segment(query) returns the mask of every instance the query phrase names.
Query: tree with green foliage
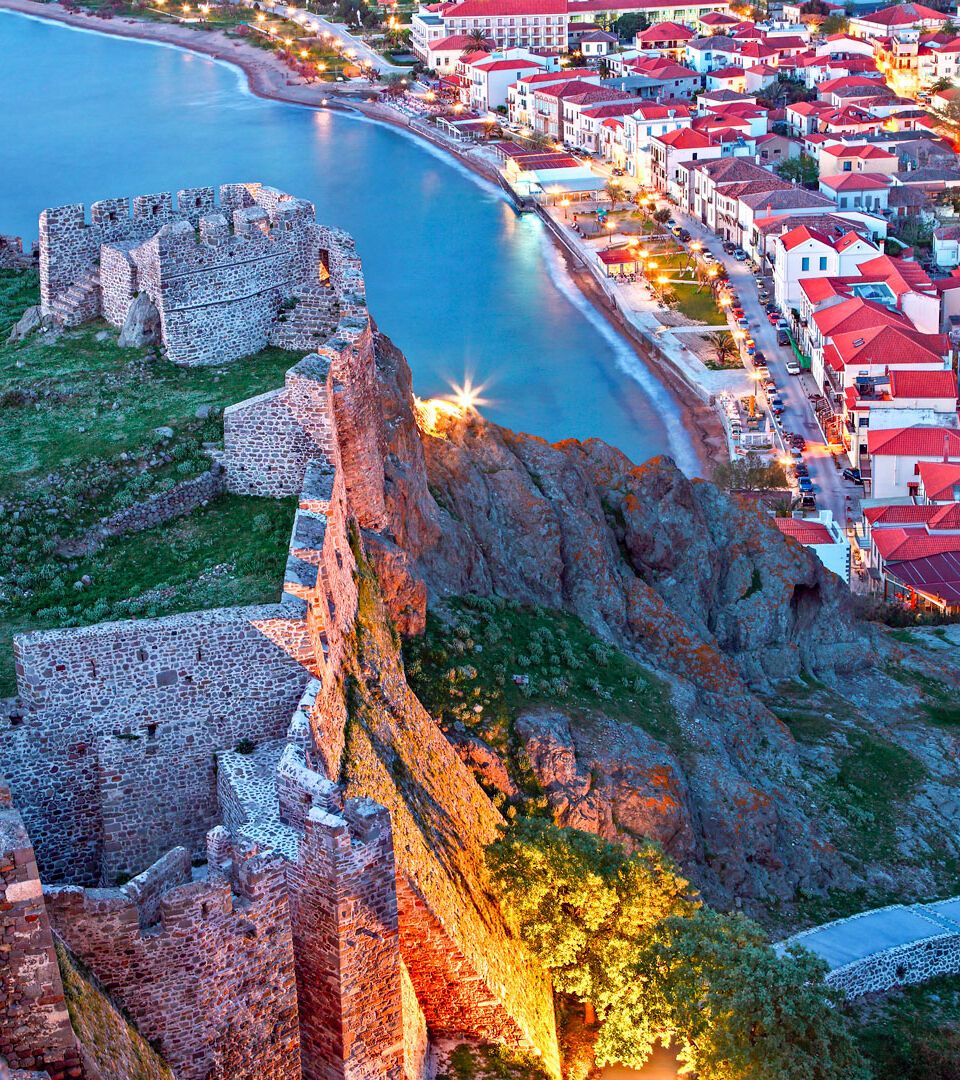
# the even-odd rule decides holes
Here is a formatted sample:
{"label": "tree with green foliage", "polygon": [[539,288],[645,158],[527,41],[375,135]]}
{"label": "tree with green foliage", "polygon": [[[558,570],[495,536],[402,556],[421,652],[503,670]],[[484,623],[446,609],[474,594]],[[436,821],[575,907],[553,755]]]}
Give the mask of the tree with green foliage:
{"label": "tree with green foliage", "polygon": [[649,841],[632,854],[591,834],[557,827],[539,818],[521,818],[486,850],[489,870],[517,932],[553,975],[555,989],[594,1006],[599,1027],[595,1049],[597,1065],[617,1063],[641,1069],[657,1042],[677,1043],[681,1062],[701,1080],[869,1080],[869,1073],[852,1038],[840,994],[824,985],[825,963],[796,947],[781,956],[768,944],[760,927],[740,915],[719,915],[697,902],[674,862]]}
{"label": "tree with green foliage", "polygon": [[797,157],[792,157],[782,161],[776,166],[776,171],[781,178],[797,183],[808,189],[815,189],[819,182],[819,170],[817,162],[812,156],[802,153]]}
{"label": "tree with green foliage", "polygon": [[518,932],[552,974],[556,989],[589,1003],[612,1000],[623,986],[625,974],[641,941],[665,918],[692,912],[695,906],[688,883],[658,845],[646,841],[634,855],[590,833],[557,827],[540,818],[521,818],[487,850],[488,868]]}
{"label": "tree with green foliage", "polygon": [[613,209],[616,209],[618,205],[627,200],[627,192],[624,185],[614,180],[608,180],[605,185],[604,192],[607,196]]}
{"label": "tree with green foliage", "polygon": [[853,1039],[843,1007],[843,995],[825,985],[826,963],[799,947],[780,955],[768,944],[761,928],[741,915],[723,915],[702,907],[686,917],[667,919],[647,935],[634,955],[627,985],[608,1003],[603,1003],[605,1020],[596,1044],[597,1063],[621,1062],[631,1067],[641,1067],[658,1032],[669,1032],[678,1047],[680,1061],[701,1080],[868,1080],[870,1074]]}
{"label": "tree with green foliage", "polygon": [[832,15],[823,20],[821,27],[821,33],[826,35],[845,34],[849,31],[849,16]]}
{"label": "tree with green foliage", "polygon": [[669,208],[661,207],[654,211],[653,216],[654,220],[661,224],[665,224],[672,216],[672,212]]}
{"label": "tree with green foliage", "polygon": [[777,461],[769,462],[756,453],[752,453],[732,461],[719,463],[714,470],[713,480],[716,485],[728,491],[763,491],[784,489],[787,485],[786,475],[782,466]]}
{"label": "tree with green foliage", "polygon": [[649,18],[645,15],[634,12],[629,12],[619,17],[613,24],[611,29],[616,32],[622,41],[632,42],[637,32],[649,28],[650,24]]}

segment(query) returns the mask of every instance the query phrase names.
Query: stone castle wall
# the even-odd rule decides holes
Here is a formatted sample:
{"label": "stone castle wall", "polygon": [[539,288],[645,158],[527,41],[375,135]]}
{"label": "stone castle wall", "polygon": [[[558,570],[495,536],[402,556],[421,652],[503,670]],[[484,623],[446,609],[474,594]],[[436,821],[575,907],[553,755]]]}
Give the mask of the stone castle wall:
{"label": "stone castle wall", "polygon": [[32,845],[19,813],[13,807],[9,790],[0,784],[0,1060],[14,1069],[41,1070],[54,1080],[83,1076],[80,1058],[67,1010],[49,921],[43,900],[42,888]]}
{"label": "stone castle wall", "polygon": [[[365,677],[361,626],[375,615],[367,544],[386,551],[393,542],[384,489],[386,434],[377,375],[376,338],[368,316],[361,267],[348,237],[313,223],[279,191],[245,187],[220,190],[220,215],[195,206],[199,239],[169,203],[159,202],[146,243],[110,233],[117,221],[98,211],[105,307],[118,314],[136,268],[136,287],[179,295],[169,267],[205,277],[212,246],[259,251],[287,209],[295,256],[337,294],[339,322],[327,341],[289,371],[283,388],[226,410],[224,464],[229,490],[278,496],[299,492],[280,604],[31,635],[16,642],[23,717],[3,738],[45,879],[71,886],[50,889],[50,905],[66,939],[183,1075],[248,1075],[230,1047],[245,1046],[251,1063],[267,1052],[253,1045],[254,1011],[240,1017],[237,1038],[217,1002],[247,996],[264,1025],[290,1002],[280,991],[259,1004],[257,977],[269,988],[279,954],[255,942],[240,949],[237,918],[255,899],[238,875],[247,866],[262,869],[275,931],[290,936],[300,1076],[312,1080],[382,1076],[420,1080],[429,1072],[431,1034],[497,1041],[538,1053],[551,1074],[559,1071],[550,983],[506,929],[484,877],[482,848],[495,836],[502,819],[406,685],[393,637],[382,664]],[[90,891],[76,886],[114,882],[151,864],[174,844],[208,857],[207,880],[189,882],[182,853],[118,889]],[[196,1062],[188,1062],[190,1003],[217,1020],[199,1024]],[[205,1001],[192,982],[165,977],[179,965],[221,995]],[[379,687],[372,710],[357,699],[357,680]],[[89,241],[74,221],[66,252]],[[186,299],[205,295],[197,283],[182,288]],[[183,324],[193,342],[199,333],[190,313]],[[421,625],[426,597],[417,592]]]}
{"label": "stone castle wall", "polygon": [[201,612],[159,619],[102,624],[86,628],[24,635],[14,641],[23,719],[2,734],[2,755],[47,882],[112,883],[120,874],[138,873],[176,841],[198,849],[216,814],[213,752],[247,738],[257,740],[282,736],[310,674],[279,645],[291,619],[286,605]]}
{"label": "stone castle wall", "polygon": [[131,205],[128,199],[103,200],[92,205],[90,223],[81,204],[45,210],[40,219],[41,309],[70,326],[100,315],[116,326],[122,326],[135,296],[145,292],[159,312],[162,341],[172,362],[189,366],[221,363],[258,352],[272,340],[289,349],[317,349],[335,329],[339,317],[341,293],[347,315],[355,310],[352,242],[342,234],[316,224],[313,204],[259,184],[221,186],[217,207],[212,188],[178,191],[176,203],[169,193],[136,197]]}
{"label": "stone castle wall", "polygon": [[301,1073],[293,947],[282,859],[267,854],[237,859],[226,873],[211,873],[207,880],[191,881],[190,853],[179,847],[122,888],[91,891],[72,886],[48,887],[45,900],[57,932],[137,1024],[143,1036],[154,1041],[181,1080],[299,1080]]}

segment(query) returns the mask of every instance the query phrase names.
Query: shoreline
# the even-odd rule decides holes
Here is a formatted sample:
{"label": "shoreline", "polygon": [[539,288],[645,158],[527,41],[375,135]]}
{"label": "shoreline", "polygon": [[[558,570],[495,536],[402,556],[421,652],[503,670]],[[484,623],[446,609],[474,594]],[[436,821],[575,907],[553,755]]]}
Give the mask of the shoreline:
{"label": "shoreline", "polygon": [[[206,31],[123,17],[104,18],[85,12],[68,12],[58,3],[39,0],[0,0],[0,9],[99,33],[177,47],[229,64],[243,72],[250,92],[263,99],[312,108],[356,113],[397,128],[440,149],[485,180],[497,184],[495,169],[423,130],[387,106],[363,98],[369,91],[343,89],[332,83],[308,84],[293,80],[290,72],[269,53],[245,42],[232,40],[219,30]],[[707,476],[719,456],[726,456],[726,443],[721,423],[713,409],[702,402],[665,358],[639,339],[633,328],[610,301],[589,270],[578,263],[550,229],[546,230],[549,239],[561,256],[575,284],[587,300],[626,341],[676,401],[694,453]]]}

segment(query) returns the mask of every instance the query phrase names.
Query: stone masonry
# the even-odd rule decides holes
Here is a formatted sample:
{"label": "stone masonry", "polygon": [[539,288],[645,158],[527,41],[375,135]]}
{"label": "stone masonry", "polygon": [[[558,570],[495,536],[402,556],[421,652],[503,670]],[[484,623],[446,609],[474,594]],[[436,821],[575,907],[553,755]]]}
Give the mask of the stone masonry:
{"label": "stone masonry", "polygon": [[54,1080],[83,1076],[79,1054],[65,1004],[63,989],[34,853],[21,818],[12,805],[9,789],[0,784],[0,1060],[14,1069],[41,1069]]}
{"label": "stone masonry", "polygon": [[[353,716],[348,682],[360,661],[361,576],[371,574],[368,551],[393,545],[385,488],[386,434],[378,384],[375,331],[367,312],[361,266],[348,236],[313,223],[313,207],[268,188],[246,185],[221,188],[219,216],[207,189],[138,200],[94,204],[90,225],[79,207],[44,212],[41,222],[41,273],[45,304],[90,308],[117,322],[136,289],[147,290],[161,313],[168,352],[185,363],[217,362],[272,334],[270,310],[287,333],[297,311],[260,285],[311,272],[336,296],[336,326],[288,373],[283,387],[226,410],[224,466],[228,490],[274,496],[299,493],[280,603],[20,636],[15,643],[20,706],[0,744],[19,808],[35,843],[53,926],[181,1076],[324,1080],[420,1079],[431,1075],[433,1037],[495,1041],[539,1055],[547,1073],[558,1076],[559,1064],[550,982],[510,933],[484,882],[482,851],[502,819],[405,683],[398,654],[381,658],[382,716]],[[233,256],[256,294],[240,301],[238,277],[213,283]],[[422,626],[426,591],[413,589],[419,611],[402,616]],[[0,1012],[0,1047],[10,1025]]]}
{"label": "stone masonry", "polygon": [[256,183],[221,186],[218,206],[212,188],[181,190],[175,199],[168,193],[125,198],[98,201],[91,206],[89,222],[83,205],[76,204],[44,210],[40,219],[41,310],[66,326],[75,326],[99,316],[122,328],[133,300],[143,291],[160,314],[162,342],[174,364],[195,365],[223,363],[257,352],[272,342],[288,350],[321,347],[338,323],[341,300],[332,266],[341,258],[335,249],[341,235],[316,224],[313,204]]}

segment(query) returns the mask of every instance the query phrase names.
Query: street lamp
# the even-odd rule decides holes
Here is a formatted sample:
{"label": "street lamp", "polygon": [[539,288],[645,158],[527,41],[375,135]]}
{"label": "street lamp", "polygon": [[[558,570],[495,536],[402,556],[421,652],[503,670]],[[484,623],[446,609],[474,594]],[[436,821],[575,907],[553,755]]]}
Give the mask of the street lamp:
{"label": "street lamp", "polygon": [[608,231],[608,242],[607,247],[609,248],[612,244],[613,235],[616,228],[615,222],[610,221],[605,222],[605,227]]}
{"label": "street lamp", "polygon": [[561,200],[561,205],[564,210],[564,221],[568,220],[568,209],[570,205],[570,199],[566,197]]}

